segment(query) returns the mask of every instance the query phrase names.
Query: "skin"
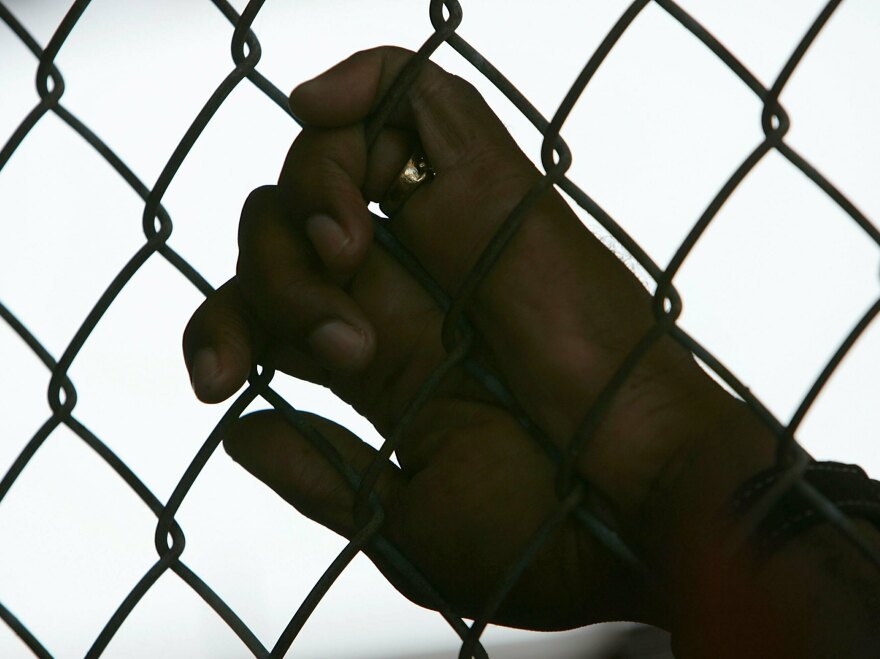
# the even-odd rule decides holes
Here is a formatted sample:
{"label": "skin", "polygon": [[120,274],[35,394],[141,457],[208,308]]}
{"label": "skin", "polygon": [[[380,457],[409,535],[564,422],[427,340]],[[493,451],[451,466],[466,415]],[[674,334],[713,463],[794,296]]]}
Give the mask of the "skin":
{"label": "skin", "polygon": [[[412,53],[391,47],[360,52],[292,92],[290,106],[307,125],[290,149],[277,185],[255,189],[242,209],[237,274],[205,301],[192,317],[184,335],[184,354],[196,394],[205,402],[220,402],[238,391],[254,361],[326,386],[366,417],[387,437],[426,378],[446,356],[440,340],[443,313],[400,264],[373,240],[367,202],[380,200],[419,140],[438,175],[414,194],[388,227],[449,294],[455,294],[500,224],[540,176],[473,87],[429,62],[371,149],[365,143],[364,124]],[[679,345],[665,338],[654,347],[617,395],[601,424],[581,449],[575,469],[599,490],[620,524],[622,535],[649,564],[649,576],[635,577],[577,523],[568,520],[553,533],[498,610],[494,623],[547,631],[624,618],[671,628],[680,657],[813,656],[813,633],[826,643],[866,643],[861,626],[799,632],[816,617],[816,597],[839,599],[870,629],[870,617],[835,576],[808,593],[817,562],[836,556],[847,579],[869,599],[879,591],[876,577],[833,532],[806,533],[780,564],[776,558],[758,572],[723,550],[737,530],[716,514],[737,484],[773,462],[774,441],[742,405],[720,389]],[[449,373],[402,440],[397,453],[401,467],[384,466],[375,489],[387,511],[382,531],[420,570],[461,615],[473,618],[534,531],[559,506],[553,463],[505,410],[460,368]],[[473,298],[467,313],[480,337],[472,355],[495,369],[544,434],[561,449],[567,448],[587,409],[628,352],[654,323],[649,295],[627,268],[589,233],[554,189],[530,212]],[[304,514],[347,537],[354,533],[353,493],[321,456],[274,411],[250,414],[233,425],[223,443],[230,455]],[[315,416],[314,423],[355,468],[364,472],[376,451],[335,423]],[[392,570],[373,557],[392,583],[418,602]],[[876,541],[872,527],[861,529]]]}

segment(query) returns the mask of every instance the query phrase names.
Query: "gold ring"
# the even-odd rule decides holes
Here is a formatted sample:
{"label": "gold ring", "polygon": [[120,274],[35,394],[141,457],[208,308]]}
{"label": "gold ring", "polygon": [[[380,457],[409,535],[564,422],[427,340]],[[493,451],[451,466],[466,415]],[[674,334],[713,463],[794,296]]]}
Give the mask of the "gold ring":
{"label": "gold ring", "polygon": [[423,151],[417,149],[410,157],[401,171],[389,188],[380,204],[380,208],[385,215],[390,218],[399,211],[409,197],[424,183],[434,177],[434,171]]}

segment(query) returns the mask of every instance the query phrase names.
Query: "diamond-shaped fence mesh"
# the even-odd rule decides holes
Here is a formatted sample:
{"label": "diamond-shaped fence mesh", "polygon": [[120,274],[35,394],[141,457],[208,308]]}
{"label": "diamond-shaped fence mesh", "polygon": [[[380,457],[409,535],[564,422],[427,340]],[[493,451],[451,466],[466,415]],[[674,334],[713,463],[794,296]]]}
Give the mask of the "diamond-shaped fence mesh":
{"label": "diamond-shaped fence mesh", "polygon": [[[880,310],[880,299],[865,313],[823,369],[788,423],[783,423],[715,357],[676,323],[683,305],[674,278],[726,200],[767,153],[776,151],[840,207],[878,247],[880,232],[823,174],[785,141],[790,119],[778,98],[806,52],[841,2],[829,1],[810,26],[768,89],[717,39],[673,0],[641,0],[631,3],[584,66],[552,117],[546,118],[491,62],[457,32],[463,21],[463,8],[457,0],[432,0],[425,5],[433,30],[374,113],[367,133],[375,137],[424,64],[441,44],[446,43],[485,77],[543,134],[541,157],[545,173],[504,222],[453,300],[449,298],[376,218],[376,239],[418,279],[446,312],[443,336],[446,359],[424,384],[362,478],[302,415],[271,387],[271,370],[254,371],[249,385],[225,413],[195,455],[167,501],[160,501],[134,470],[76,418],[77,391],[69,371],[87,339],[140,268],[151,258],[163,258],[206,296],[213,290],[206,280],[168,241],[174,227],[162,199],[203,130],[238,85],[251,84],[292,118],[285,94],[257,70],[262,50],[252,27],[264,0],[251,0],[240,15],[226,0],[212,0],[231,26],[232,69],[194,118],[153,185],[144,184],[115,151],[63,105],[65,81],[54,61],[91,1],[76,0],[47,44],[42,47],[1,2],[0,17],[38,60],[36,76],[39,100],[0,149],[0,172],[40,120],[52,113],[87,142],[143,200],[143,243],[103,292],[60,355],[53,355],[6,306],[0,303],[0,316],[51,372],[48,395],[52,412],[34,436],[29,438],[0,483],[0,501],[5,497],[47,438],[58,428],[65,425],[106,462],[156,516],[155,543],[158,559],[132,588],[95,639],[87,656],[99,656],[130,614],[162,575],[171,570],[206,602],[255,656],[283,656],[317,605],[354,558],[367,545],[408,582],[409,589],[437,609],[462,639],[461,656],[487,656],[479,641],[482,633],[526,566],[557,526],[574,517],[606,548],[634,570],[642,569],[638,553],[585,503],[589,485],[572,471],[573,460],[640,361],[663,336],[670,336],[697,357],[746,402],[777,438],[779,463],[785,466],[793,486],[812,502],[819,513],[879,568],[880,560],[843,513],[801,478],[807,459],[793,440],[800,424],[834,371]],[[642,10],[652,2],[690,32],[759,98],[764,107],[761,122],[764,137],[717,192],[664,268],[659,266],[592,197],[566,175],[573,156],[559,132],[598,69]],[[553,185],[565,192],[623,246],[653,281],[655,323],[620,366],[586,414],[566,453],[555,452],[493,371],[470,357],[476,334],[464,314],[474,293],[531,209]],[[373,491],[381,464],[391,458],[401,437],[447,372],[461,365],[519,420],[557,466],[561,484],[558,508],[534,534],[495,589],[472,625],[467,624],[401,552],[383,538],[383,508]],[[325,456],[355,491],[359,529],[321,577],[270,648],[263,644],[232,607],[184,562],[184,531],[175,516],[220,442],[224,425],[235,419],[259,396],[278,410]],[[1,602],[0,617],[38,657],[51,656],[39,638]],[[774,503],[766,500],[763,512]]]}

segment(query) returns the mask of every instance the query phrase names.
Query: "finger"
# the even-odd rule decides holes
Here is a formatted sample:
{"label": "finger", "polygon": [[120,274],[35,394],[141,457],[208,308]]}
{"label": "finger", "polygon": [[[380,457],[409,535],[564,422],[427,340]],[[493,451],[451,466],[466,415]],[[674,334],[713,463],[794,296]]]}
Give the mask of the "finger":
{"label": "finger", "polygon": [[[477,91],[470,84],[427,61],[409,88],[398,113],[392,116],[392,125],[415,132],[438,175],[432,182],[421,185],[407,202],[408,212],[396,216],[390,230],[415,253],[448,291],[456,291],[502,221],[539,178],[539,174]],[[331,130],[310,131],[315,138],[291,149],[278,183],[284,195],[310,190],[330,200],[353,195],[336,195],[332,175],[324,185],[311,174],[321,168],[320,162],[332,159],[334,166],[347,172],[352,188],[359,187],[367,175],[372,183],[370,192],[378,201],[399,174],[412,150],[402,153],[399,146],[390,154],[380,141],[370,150],[382,153],[365,167],[367,146],[360,122],[366,120],[413,55],[400,48],[385,47],[359,52],[318,77],[297,87],[291,94],[291,105],[304,120]],[[359,201],[348,215],[362,213],[363,206]]]}
{"label": "finger", "polygon": [[[314,446],[277,411],[265,411],[246,416],[231,426],[224,438],[224,448],[233,459],[305,515],[345,537],[349,537],[359,529],[352,513],[356,492],[346,479],[327,459],[318,448]],[[353,470],[357,474],[363,474],[375,456],[376,451],[342,426],[316,415],[304,414],[305,418]],[[383,468],[373,490],[386,506],[406,480],[396,466],[389,462]]]}
{"label": "finger", "polygon": [[268,186],[254,190],[243,208],[239,234],[240,252],[237,275],[243,294],[259,319],[264,323],[275,338],[302,345],[327,368],[336,371],[349,371],[363,368],[375,353],[375,334],[371,324],[361,309],[346,291],[327,276],[320,262],[282,212],[276,188]]}
{"label": "finger", "polygon": [[303,226],[325,266],[343,279],[354,271],[362,260],[372,239],[372,225],[361,189],[364,182],[366,162],[366,148],[360,126],[350,126],[327,133],[322,131],[304,130],[298,135],[289,152],[281,176],[287,183],[279,189],[285,213],[293,227]]}
{"label": "finger", "polygon": [[395,176],[399,175],[405,163],[417,147],[419,139],[410,131],[392,128],[385,128],[381,132],[369,152],[363,189],[365,198],[371,201],[380,201],[385,197],[390,183]]}
{"label": "finger", "polygon": [[381,199],[394,175],[398,173],[417,142],[411,131],[389,128],[381,132],[373,148],[368,155],[362,125],[329,130],[303,129],[290,149],[280,176],[279,191],[285,214],[293,227],[302,227],[333,280],[343,285],[359,267],[371,243],[373,227],[365,199],[377,200]]}
{"label": "finger", "polygon": [[[473,86],[428,61],[410,86],[397,112],[391,116],[391,125],[415,132],[438,175],[430,183],[422,184],[406,203],[406,212],[396,215],[389,228],[420,260],[448,292],[456,292],[499,226],[541,176]],[[359,52],[314,79],[297,87],[291,94],[291,107],[308,123],[334,129],[323,131],[322,148],[357,183],[364,175],[364,136],[353,124],[367,120],[414,54],[404,49],[385,47]],[[297,174],[324,157],[319,151],[292,150],[289,156],[295,163],[286,164],[279,182],[283,191],[297,186]],[[397,163],[369,167],[369,175],[374,182],[371,193],[387,190],[402,168],[408,155],[397,151]],[[578,220],[560,200],[568,235],[573,221],[575,228],[584,231]],[[540,264],[531,254],[527,269]],[[554,261],[551,251],[548,261]]]}
{"label": "finger", "polygon": [[[438,171],[448,169],[463,159],[468,159],[488,146],[512,145],[512,138],[473,86],[463,79],[448,73],[429,60],[424,65],[390,120],[390,125],[417,131],[424,147]],[[381,47],[356,53],[317,77],[298,86],[290,95],[290,104],[295,113],[309,125],[327,128],[352,125],[366,120],[375,109],[413,54],[408,50],[392,47]]]}
{"label": "finger", "polygon": [[[229,428],[224,439],[224,447],[231,458],[263,482],[305,516],[350,540],[361,528],[354,516],[355,490],[349,482],[327,458],[325,453],[314,445],[279,413],[274,411],[262,411],[241,418]],[[327,449],[333,452],[359,476],[364,474],[376,455],[376,451],[345,428],[318,415],[302,414],[305,421],[318,431]],[[395,465],[386,462],[373,489],[383,509],[384,518],[381,530],[382,536],[396,546],[406,546],[409,533],[394,512],[399,498],[403,496],[408,481]],[[401,593],[419,605],[434,608],[438,605],[437,600],[415,586],[371,542],[363,549],[385,576]]]}
{"label": "finger", "polygon": [[328,372],[309,355],[290,345],[277,343],[267,334],[244,299],[237,280],[233,278],[211,294],[193,314],[184,333],[183,345],[185,361],[195,393],[204,402],[216,403],[226,399],[242,386],[255,362],[281,370],[298,378],[319,384],[327,384]]}
{"label": "finger", "polygon": [[[267,327],[266,332],[274,338],[265,350],[267,363],[285,372],[326,385],[370,420],[383,435],[389,436],[426,379],[446,359],[440,337],[443,315],[437,303],[398,261],[377,244],[372,244],[359,270],[349,278],[344,290],[323,278],[319,265],[309,266],[306,237],[294,231],[278,207],[278,201],[270,189],[257,192],[248,203],[241,230],[242,248],[239,263],[239,272],[248,301]],[[322,310],[334,304],[334,299],[320,297],[328,294],[344,296],[344,302],[353,306],[375,334],[375,352],[362,369],[319,373],[308,370],[307,356],[315,351],[307,332],[300,333],[297,326],[303,323],[306,316],[298,299],[290,300],[292,287],[300,296],[306,286],[312,286],[315,298],[307,301]],[[453,397],[477,400],[490,395],[460,369],[454,369],[440,384],[434,394],[438,399]],[[399,447],[400,464],[410,471],[426,464],[434,450],[434,443],[412,430]],[[429,402],[421,416],[442,416],[431,411],[433,407]],[[288,280],[298,281],[295,287],[285,284]],[[318,282],[302,283],[308,277]]]}
{"label": "finger", "polygon": [[[623,359],[654,322],[649,296],[633,274],[589,232],[552,187],[528,212],[472,295],[471,316],[497,357],[515,394],[545,431],[560,443],[568,443],[591,403]],[[421,185],[389,227],[435,279],[453,296],[460,290],[501,225],[541,177],[472,86],[427,61],[390,121],[393,125],[416,130],[438,174],[430,183]],[[332,126],[367,120],[413,54],[393,47],[360,52],[291,92],[290,103],[299,116],[313,125]],[[639,369],[639,378],[686,372],[687,386],[700,391],[707,379],[674,342],[664,340],[651,356],[650,372]],[[683,393],[677,386],[659,399],[645,398],[638,390],[637,377],[629,390],[645,413],[670,405]],[[617,397],[619,410],[627,409],[627,391]],[[632,424],[632,416],[619,416],[624,424]],[[615,432],[613,423],[605,423],[604,430]]]}
{"label": "finger", "polygon": [[235,279],[231,279],[207,297],[192,316],[184,332],[183,343],[184,357],[194,391],[202,402],[216,403],[226,399],[242,386],[246,380],[255,356],[265,344],[265,337],[259,329],[242,297],[241,292]]}

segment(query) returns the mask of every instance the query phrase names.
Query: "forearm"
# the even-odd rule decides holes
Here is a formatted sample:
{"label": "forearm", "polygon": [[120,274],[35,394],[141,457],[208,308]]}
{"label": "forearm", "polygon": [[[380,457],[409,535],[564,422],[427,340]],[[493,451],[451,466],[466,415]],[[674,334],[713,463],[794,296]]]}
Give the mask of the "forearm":
{"label": "forearm", "polygon": [[[658,563],[653,566],[662,576],[673,641],[679,659],[770,658],[876,657],[880,651],[880,572],[829,523],[819,524],[798,535],[767,558],[757,559],[747,551],[734,558],[731,551],[741,529],[717,515],[739,484],[773,463],[774,438],[747,412],[733,411],[716,438],[682,459],[674,473],[669,473],[667,492],[650,533]],[[868,522],[854,520],[860,534],[880,552],[880,532]]]}
{"label": "forearm", "polygon": [[[748,565],[726,562],[716,550],[691,567],[690,583],[677,589],[672,622],[673,643],[680,659],[763,657],[803,659],[837,657],[857,659],[875,657],[880,649],[880,583],[871,569],[833,528],[822,526],[806,532],[754,573]],[[876,531],[867,527],[862,530],[877,540]]]}

